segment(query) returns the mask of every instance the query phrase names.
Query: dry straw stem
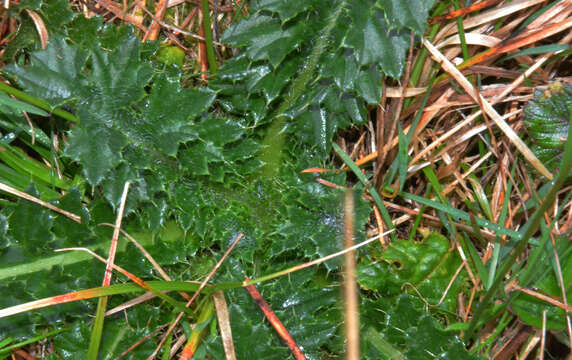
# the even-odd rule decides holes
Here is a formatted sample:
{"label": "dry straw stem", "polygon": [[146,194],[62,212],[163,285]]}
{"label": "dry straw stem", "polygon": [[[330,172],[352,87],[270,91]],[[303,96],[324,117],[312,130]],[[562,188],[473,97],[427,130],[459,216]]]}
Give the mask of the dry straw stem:
{"label": "dry straw stem", "polygon": [[213,293],[213,300],[217,316],[218,323],[220,330],[226,360],[236,360],[235,350],[232,337],[232,333],[230,324],[230,320],[227,303],[226,302],[223,291],[218,290]]}
{"label": "dry straw stem", "polygon": [[125,182],[120,204],[117,215],[113,233],[106,267],[105,274],[102,286],[108,286],[111,282],[112,270],[116,253],[118,240],[126,202],[130,184],[129,182]]}
{"label": "dry straw stem", "polygon": [[422,37],[422,42],[437,62],[441,64],[442,68],[452,76],[461,86],[477,103],[481,102],[483,109],[486,113],[495,123],[536,170],[542,175],[551,180],[554,178],[550,172],[538,159],[514,131],[496,111],[489,102],[480,95],[476,93],[474,87],[452,63],[437,49],[426,39]]}
{"label": "dry straw stem", "polygon": [[[349,252],[344,255],[345,265],[344,287],[345,301],[345,321],[347,345],[347,360],[359,360],[360,346],[359,321],[359,306],[358,291],[356,279],[356,266],[355,253]],[[345,195],[344,218],[344,222],[345,248],[351,248],[354,244],[354,195],[353,190],[347,189]]]}
{"label": "dry straw stem", "polygon": [[42,49],[45,49],[47,45],[49,38],[49,34],[46,27],[44,22],[40,16],[35,12],[31,10],[27,9],[25,10],[33,21],[37,31],[40,38],[41,46]]}
{"label": "dry straw stem", "polygon": [[21,198],[35,203],[39,205],[61,214],[78,223],[81,223],[81,217],[77,215],[59,208],[51,204],[44,201],[33,196],[18,190],[10,186],[0,182],[0,190],[4,191],[11,194]]}

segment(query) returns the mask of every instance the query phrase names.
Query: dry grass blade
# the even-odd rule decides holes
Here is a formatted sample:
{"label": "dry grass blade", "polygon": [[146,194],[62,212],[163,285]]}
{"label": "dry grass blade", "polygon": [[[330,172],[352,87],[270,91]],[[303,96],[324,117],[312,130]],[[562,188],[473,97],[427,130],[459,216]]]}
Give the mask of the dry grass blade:
{"label": "dry grass blade", "polygon": [[81,223],[81,217],[77,215],[59,208],[51,204],[44,201],[33,196],[18,190],[10,186],[0,182],[0,190],[1,190],[24,199],[35,203],[39,205],[61,214],[78,223]]}
{"label": "dry grass blade", "polygon": [[[111,284],[112,273],[117,247],[119,232],[121,226],[130,183],[126,182],[123,189],[120,205],[118,210],[108,256],[102,286],[105,287]],[[92,330],[87,356],[88,360],[96,360],[98,356],[103,330],[105,316],[108,300],[108,296],[101,296],[98,300],[96,315]]]}
{"label": "dry grass blade", "polygon": [[125,182],[120,204],[117,215],[113,233],[112,237],[112,241],[110,246],[104,278],[102,286],[108,286],[111,282],[112,270],[116,253],[118,240],[125,207],[126,202],[130,184],[129,182]]}
{"label": "dry grass blade", "polygon": [[[145,249],[141,244],[124,230],[123,229],[119,229],[122,234],[137,247],[139,251],[143,254],[152,265],[155,270],[159,273],[164,280],[169,281],[173,281],[170,277],[155,260]],[[190,300],[190,296],[184,292],[180,292],[180,295],[184,297],[186,300]],[[113,227],[113,224],[105,223],[100,224],[100,225]]]}
{"label": "dry grass blade", "polygon": [[213,293],[213,300],[215,307],[218,323],[220,329],[221,337],[225,354],[226,360],[236,360],[236,356],[232,337],[232,333],[230,323],[230,319],[229,315],[228,308],[224,295],[223,291],[217,291]]}
{"label": "dry grass blade", "polygon": [[487,114],[503,132],[521,153],[538,172],[550,180],[554,178],[550,172],[538,159],[516,133],[503,119],[496,111],[489,102],[480,95],[475,92],[473,86],[453,64],[437,49],[424,38],[422,40],[423,44],[429,51],[438,63],[440,63],[443,69],[450,74],[473,99],[478,103],[480,99],[484,110]]}
{"label": "dry grass blade", "polygon": [[167,324],[164,324],[138,341],[120,354],[120,355],[115,358],[115,360],[118,360],[122,358],[128,354],[134,349],[142,344],[150,338],[156,335],[156,334],[167,326]]}
{"label": "dry grass blade", "polygon": [[35,12],[31,10],[27,9],[25,10],[33,21],[37,31],[40,38],[41,45],[42,49],[45,49],[47,45],[49,38],[49,34],[46,27],[44,22],[40,16]]}
{"label": "dry grass blade", "polygon": [[485,8],[486,7],[491,6],[501,1],[502,0],[485,0],[478,3],[456,10],[452,11],[445,15],[433,17],[434,18],[429,19],[429,23],[434,23],[446,20],[454,19]]}

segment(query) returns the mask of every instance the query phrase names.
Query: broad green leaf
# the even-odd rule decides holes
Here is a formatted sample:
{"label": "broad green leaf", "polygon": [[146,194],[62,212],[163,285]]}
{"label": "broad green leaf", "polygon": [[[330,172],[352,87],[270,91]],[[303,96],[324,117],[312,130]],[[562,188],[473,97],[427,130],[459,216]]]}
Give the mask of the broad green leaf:
{"label": "broad green leaf", "polygon": [[50,0],[43,2],[40,12],[47,28],[53,32],[57,31],[61,31],[62,27],[66,24],[73,20],[78,14],[74,12],[70,9],[70,3],[65,0]]}
{"label": "broad green leaf", "polygon": [[[27,254],[33,257],[43,253],[50,247],[50,244],[53,239],[53,235],[50,231],[53,221],[53,215],[51,211],[39,205],[27,200],[21,199],[10,217],[11,224],[8,230],[8,234],[14,239],[16,247],[21,246]],[[36,197],[39,195],[35,187],[31,186],[28,190],[29,194]],[[4,264],[11,261],[13,259],[5,259]]]}
{"label": "broad green leaf", "polygon": [[525,117],[525,124],[532,143],[531,149],[549,170],[554,171],[556,166],[560,163],[567,137],[568,129],[572,120],[572,85],[556,82],[550,86],[549,90],[544,92],[536,91],[533,100],[529,101],[524,111]]}
{"label": "broad green leaf", "polygon": [[376,66],[370,66],[369,68],[361,69],[358,76],[357,93],[369,104],[377,104],[381,98],[382,91],[381,84],[381,74]]}
{"label": "broad green leaf", "polygon": [[112,128],[101,122],[102,119],[94,117],[92,112],[81,109],[79,114],[84,124],[73,129],[69,136],[69,142],[64,153],[84,166],[84,171],[85,177],[90,183],[94,185],[98,184],[111,169],[121,162],[120,152],[127,143],[127,139],[124,134]]}
{"label": "broad green leaf", "polygon": [[355,56],[358,63],[363,66],[380,63],[384,73],[393,78],[398,78],[401,74],[404,66],[405,54],[409,44],[408,35],[405,31],[399,30],[390,30],[386,22],[384,13],[378,9],[374,8],[370,2],[365,0],[356,0],[349,3],[349,15],[353,25],[348,32],[344,41],[344,46],[354,49]]}
{"label": "broad green leaf", "polygon": [[29,94],[46,100],[55,106],[63,104],[73,99],[77,100],[86,95],[85,91],[86,79],[81,73],[87,59],[88,54],[82,49],[70,44],[64,39],[55,35],[50,40],[48,47],[43,51],[33,52],[30,56],[31,66],[23,66],[15,64],[4,67],[3,71],[16,77],[18,83]]}
{"label": "broad green leaf", "polygon": [[343,91],[353,91],[356,87],[356,81],[358,78],[359,69],[353,56],[348,55],[344,53],[337,52],[331,54],[326,58],[325,63],[321,69],[323,77],[332,77],[336,85]]}
{"label": "broad green leaf", "polygon": [[55,215],[53,223],[53,232],[55,236],[63,240],[61,247],[71,247],[84,246],[94,239],[94,235],[90,228],[90,216],[89,211],[82,203],[80,191],[76,188],[72,188],[66,195],[54,204],[61,209],[68,211],[81,217],[82,224],[80,224],[62,215]]}
{"label": "broad green leaf", "polygon": [[249,45],[246,51],[248,57],[252,60],[262,60],[267,59],[275,67],[283,61],[285,56],[296,49],[299,45],[301,36],[304,29],[303,23],[282,27],[279,21],[273,17],[257,13],[246,20],[245,19],[226,31],[221,40],[231,45]]}
{"label": "broad green leaf", "polygon": [[171,79],[164,77],[158,77],[154,82],[151,92],[144,104],[145,116],[134,124],[126,124],[138,132],[136,137],[140,145],[150,145],[145,143],[151,142],[157,149],[170,156],[174,156],[177,152],[179,143],[194,140],[199,135],[192,127],[189,121],[207,109],[213,102],[215,94],[211,92],[192,89],[188,90],[181,87],[178,79]]}
{"label": "broad green leaf", "polygon": [[[441,235],[433,233],[421,243],[405,240],[394,241],[381,255],[372,255],[370,259],[364,259],[358,266],[358,272],[357,279],[361,286],[367,289],[377,291],[385,296],[396,296],[404,290],[411,291],[413,286],[430,304],[437,305],[447,288],[461,261],[456,251],[450,249],[450,241]],[[457,295],[462,289],[464,276],[462,272],[453,283],[441,305],[447,309],[452,310],[456,308]],[[404,284],[408,284],[409,288],[403,289]]]}
{"label": "broad green leaf", "polygon": [[472,355],[467,351],[457,336],[442,329],[442,327],[438,324],[434,318],[428,315],[424,315],[419,319],[416,327],[410,328],[406,335],[410,340],[409,348],[405,355],[407,359],[431,360],[436,358],[452,360],[457,359],[469,359],[467,360],[479,359],[480,357]]}
{"label": "broad green leaf", "polygon": [[428,17],[428,12],[435,2],[434,0],[412,0],[408,1],[392,0],[378,0],[377,5],[386,12],[389,23],[391,28],[403,28],[405,27],[415,31],[419,35],[424,35],[426,28],[426,20]]}

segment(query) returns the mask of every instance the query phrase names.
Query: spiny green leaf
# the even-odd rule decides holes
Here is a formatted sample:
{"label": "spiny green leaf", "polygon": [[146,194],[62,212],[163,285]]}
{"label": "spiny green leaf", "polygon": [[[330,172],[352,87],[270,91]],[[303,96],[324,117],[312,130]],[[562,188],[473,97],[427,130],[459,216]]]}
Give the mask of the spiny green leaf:
{"label": "spiny green leaf", "polygon": [[9,74],[17,77],[18,84],[24,88],[26,92],[32,95],[46,100],[55,106],[60,105],[72,99],[78,99],[84,95],[85,78],[81,73],[87,59],[87,52],[80,48],[69,44],[61,37],[55,36],[50,39],[49,46],[43,51],[34,52],[30,55],[31,59],[31,66],[23,66],[16,64],[6,66],[3,70]]}
{"label": "spiny green leaf", "polygon": [[[52,213],[46,208],[27,200],[21,199],[10,217],[11,224],[8,231],[9,235],[16,241],[16,245],[20,245],[32,256],[36,256],[46,250],[50,245],[54,235],[50,231],[53,222]],[[39,195],[35,187],[31,186],[28,190],[29,194],[36,197]]]}
{"label": "spiny green leaf", "polygon": [[348,32],[344,41],[345,46],[354,49],[355,56],[358,63],[363,66],[376,63],[380,63],[384,73],[391,77],[396,78],[400,76],[404,66],[405,52],[408,47],[409,42],[407,32],[400,30],[390,30],[386,22],[385,17],[383,12],[373,7],[371,3],[365,0],[357,0],[350,2],[349,13],[353,26]]}
{"label": "spiny green leaf", "polygon": [[[452,277],[461,263],[460,259],[455,251],[450,250],[449,241],[443,236],[433,233],[421,243],[405,240],[394,242],[380,255],[374,255],[369,259],[365,260],[358,264],[358,283],[367,289],[379,291],[387,296],[395,296],[402,292],[402,288],[406,283],[416,288],[423,297],[431,304],[438,304],[443,294],[446,290]],[[443,302],[445,308],[452,310],[456,307],[457,294],[462,289],[463,277],[462,275],[456,279]]]}
{"label": "spiny green leaf", "polygon": [[450,332],[444,331],[441,326],[437,324],[434,318],[428,315],[423,315],[418,321],[417,326],[409,329],[406,336],[410,339],[409,348],[405,355],[407,359],[432,360],[436,358],[452,360],[457,359],[464,359],[475,360],[481,358],[471,354],[467,351],[458,337]]}
{"label": "spiny green leaf", "polygon": [[376,4],[387,13],[387,19],[389,22],[391,28],[401,28],[406,27],[414,31],[419,35],[424,35],[426,28],[426,20],[428,16],[428,12],[435,2],[434,0],[412,0],[408,1],[392,0],[378,0]]}
{"label": "spiny green leaf", "polygon": [[246,53],[251,60],[262,60],[267,59],[275,67],[282,62],[286,55],[293,51],[298,47],[304,27],[302,23],[282,28],[279,21],[273,17],[257,13],[247,19],[240,22],[226,31],[221,40],[231,45],[237,46],[244,45],[249,45],[246,51]]}
{"label": "spiny green leaf", "polygon": [[142,144],[150,141],[161,151],[173,157],[177,152],[179,143],[193,140],[197,138],[198,132],[191,127],[190,120],[208,108],[212,103],[215,97],[213,92],[192,89],[188,90],[181,87],[178,79],[172,79],[161,76],[156,79],[150,94],[144,103],[145,117],[133,127],[139,132],[137,137]]}
{"label": "spiny green leaf", "polygon": [[65,240],[61,247],[67,247],[82,246],[88,243],[94,237],[89,226],[90,220],[89,210],[82,204],[82,195],[77,188],[72,188],[64,197],[57,201],[55,205],[60,208],[80,216],[82,223],[80,224],[62,215],[57,215],[54,220],[53,227],[53,233],[59,238]]}
{"label": "spiny green leaf", "polygon": [[368,104],[377,104],[381,97],[382,88],[381,87],[381,75],[379,71],[376,66],[371,66],[371,67],[360,70],[358,77],[358,81],[357,88],[358,94],[364,98]]}
{"label": "spiny green leaf", "polygon": [[344,53],[336,52],[327,55],[325,62],[327,63],[321,67],[322,76],[327,77],[332,77],[339,89],[343,91],[353,91],[356,87],[356,81],[358,77],[359,69],[354,57]]}
{"label": "spiny green leaf", "polygon": [[123,147],[127,144],[127,140],[123,133],[108,127],[97,118],[93,117],[91,112],[82,110],[80,112],[80,116],[86,124],[80,127],[75,127],[69,136],[69,142],[64,153],[84,166],[84,173],[87,180],[93,185],[98,184],[111,169],[120,163],[121,159],[120,154]]}
{"label": "spiny green leaf", "polygon": [[40,12],[48,30],[55,31],[61,30],[64,25],[68,23],[76,17],[77,13],[73,12],[70,8],[70,3],[65,0],[51,0],[49,1],[44,1],[41,8]]}

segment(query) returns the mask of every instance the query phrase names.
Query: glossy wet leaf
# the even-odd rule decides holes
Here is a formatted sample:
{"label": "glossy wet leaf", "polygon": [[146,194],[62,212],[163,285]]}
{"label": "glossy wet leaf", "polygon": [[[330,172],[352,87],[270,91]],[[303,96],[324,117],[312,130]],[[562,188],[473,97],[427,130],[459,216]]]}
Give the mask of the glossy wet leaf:
{"label": "glossy wet leaf", "polygon": [[[39,205],[26,200],[21,199],[11,215],[11,224],[7,233],[17,242],[13,245],[18,245],[22,246],[25,252],[33,257],[45,252],[54,237],[50,231],[53,221],[53,214],[47,209]],[[37,191],[34,187],[28,188],[28,193],[33,196],[39,196]]]}
{"label": "glossy wet leaf", "polygon": [[305,12],[311,7],[312,1],[302,0],[298,0],[285,2],[280,0],[257,0],[252,2],[253,10],[260,9],[264,9],[272,12],[277,13],[283,23],[293,18],[300,13]]}
{"label": "glossy wet leaf", "polygon": [[294,50],[299,45],[302,32],[304,31],[303,23],[283,28],[278,20],[270,16],[259,14],[255,14],[248,19],[243,21],[226,31],[221,40],[231,45],[249,45],[246,53],[251,60],[269,60],[271,64],[275,67],[284,59],[286,55]]}
{"label": "glossy wet leaf", "polygon": [[[341,129],[368,122],[368,104],[376,104],[381,94],[381,73],[399,77],[412,25],[407,12],[397,23],[385,18],[383,5],[360,1],[339,2],[261,0],[252,5],[250,16],[230,27],[221,39],[241,54],[225,61],[216,79],[209,79],[208,85],[189,89],[181,85],[178,69],[155,62],[161,51],[156,43],[141,44],[132,28],[103,25],[101,20],[78,16],[62,25],[62,40],[54,40],[45,52],[32,52],[29,65],[12,65],[12,74],[25,79],[18,83],[22,90],[61,105],[81,118],[73,127],[58,125],[58,131],[67,132],[68,143],[62,159],[66,171],[76,176],[84,187],[71,191],[56,204],[81,214],[86,223],[77,226],[51,213],[13,208],[0,209],[1,236],[0,257],[13,259],[9,269],[17,273],[28,264],[38,264],[52,246],[79,244],[106,247],[112,230],[95,224],[114,221],[124,182],[131,183],[123,226],[175,277],[184,280],[203,279],[239,232],[244,236],[212,281],[242,281],[244,275],[256,277],[340,251],[343,225],[342,192],[319,184],[312,175],[299,173],[303,168],[327,164],[333,136]],[[339,299],[338,259],[258,286],[262,293],[311,360],[344,352]],[[243,289],[226,291],[238,356],[284,359],[289,353]],[[86,287],[90,281],[101,282],[101,264],[84,261],[49,270],[50,278],[41,280],[46,273],[35,270],[5,285],[18,294],[13,303],[28,301],[22,294],[36,298]],[[110,320],[101,356],[116,356],[122,349],[147,333],[170,308],[155,303],[128,311],[129,327],[121,315]],[[92,302],[70,309],[71,319],[54,307],[37,323],[39,327],[53,319],[71,324],[75,332],[53,341],[67,359],[85,348],[86,313],[92,313]],[[269,126],[278,117],[283,117],[284,157],[274,178],[260,177],[263,162],[259,154],[269,145],[262,141]],[[116,262],[146,278],[157,275],[133,246],[121,241]],[[44,236],[50,246],[31,256],[25,236],[34,229],[14,228],[11,221],[27,214],[45,232],[31,237]],[[395,298],[363,301],[374,305],[368,325],[387,339],[386,328],[380,309],[392,315]],[[364,228],[372,208],[363,198],[363,189],[357,186],[355,215],[356,241],[365,239]],[[200,351],[219,359],[223,354],[216,328],[211,328]],[[25,334],[34,312],[24,319],[10,323],[4,333]],[[413,327],[423,312],[413,299],[409,308],[404,302],[397,312],[408,311]],[[323,178],[344,186],[345,174],[328,174]],[[61,52],[66,68],[48,61]],[[29,292],[23,284],[27,279],[42,285]],[[442,251],[445,265],[458,260]],[[425,289],[422,281],[417,285],[432,299],[438,296]],[[419,24],[424,23],[427,15],[415,13]],[[364,250],[359,258],[369,262],[370,254]],[[402,354],[410,345],[396,345]],[[435,276],[428,284],[441,286]],[[456,283],[451,293],[459,292]],[[374,292],[362,292],[365,298]]]}
{"label": "glossy wet leaf", "polygon": [[380,63],[382,71],[391,77],[396,78],[400,76],[403,69],[405,58],[405,52],[409,44],[407,31],[399,30],[390,30],[385,18],[385,13],[374,7],[373,7],[369,1],[362,0],[358,1],[352,1],[349,5],[349,15],[353,23],[353,27],[344,41],[344,45],[350,48],[354,49],[355,57],[358,63],[363,66]]}
{"label": "glossy wet leaf", "polygon": [[529,101],[524,111],[525,117],[525,124],[532,143],[531,149],[549,170],[554,171],[555,167],[560,163],[570,124],[572,117],[572,85],[557,82],[551,85],[549,89],[543,92],[537,90],[533,100]]}
{"label": "glossy wet leaf", "polygon": [[6,66],[3,70],[9,74],[16,77],[19,85],[23,87],[28,94],[47,100],[54,106],[62,104],[72,99],[78,99],[85,95],[85,84],[86,80],[84,76],[80,75],[87,60],[88,55],[86,51],[70,44],[65,39],[55,36],[50,39],[49,45],[45,51],[41,51],[33,52],[30,56],[31,66],[23,66],[15,64]]}
{"label": "glossy wet leaf", "polygon": [[[450,244],[448,239],[441,235],[433,233],[420,243],[406,240],[400,240],[392,243],[381,255],[372,255],[370,259],[365,260],[358,264],[358,283],[367,289],[378,291],[386,296],[396,296],[404,290],[411,291],[411,286],[415,287],[420,294],[431,304],[437,305],[461,262],[457,252],[450,249]],[[463,278],[467,275],[462,272],[453,283],[441,305],[452,310],[456,308],[457,293],[462,290]]]}
{"label": "glossy wet leaf", "polygon": [[427,19],[429,10],[433,5],[435,1],[433,0],[412,0],[408,1],[392,0],[378,0],[377,5],[385,11],[391,28],[401,28],[405,27],[414,30],[419,35],[423,35],[426,28],[425,19]]}

